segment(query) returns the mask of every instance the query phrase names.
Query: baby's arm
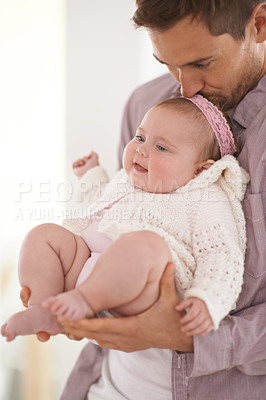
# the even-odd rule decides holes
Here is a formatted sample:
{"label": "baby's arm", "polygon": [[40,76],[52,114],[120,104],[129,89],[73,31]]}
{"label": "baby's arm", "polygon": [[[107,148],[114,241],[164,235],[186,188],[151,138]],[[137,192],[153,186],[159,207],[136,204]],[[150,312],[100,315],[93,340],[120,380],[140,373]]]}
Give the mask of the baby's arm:
{"label": "baby's arm", "polygon": [[95,152],[92,151],[89,155],[82,157],[84,158],[79,159],[72,164],[73,170],[76,176],[80,179],[88,170],[93,168],[99,165],[98,156]]}
{"label": "baby's arm", "polygon": [[183,317],[182,317],[180,321],[182,326],[181,330],[188,336],[201,336],[205,335],[210,332],[213,328],[213,322],[206,305],[204,301],[200,299],[195,297],[191,297],[183,301],[175,307],[177,311],[187,310],[187,314]]}

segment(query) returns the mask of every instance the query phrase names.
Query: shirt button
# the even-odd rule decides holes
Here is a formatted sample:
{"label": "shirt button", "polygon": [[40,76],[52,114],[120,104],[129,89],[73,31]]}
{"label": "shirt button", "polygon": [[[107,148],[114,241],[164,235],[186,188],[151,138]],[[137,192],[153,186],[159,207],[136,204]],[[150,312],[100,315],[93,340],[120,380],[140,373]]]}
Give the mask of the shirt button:
{"label": "shirt button", "polygon": [[189,386],[188,385],[189,378],[187,376],[185,379],[185,386]]}

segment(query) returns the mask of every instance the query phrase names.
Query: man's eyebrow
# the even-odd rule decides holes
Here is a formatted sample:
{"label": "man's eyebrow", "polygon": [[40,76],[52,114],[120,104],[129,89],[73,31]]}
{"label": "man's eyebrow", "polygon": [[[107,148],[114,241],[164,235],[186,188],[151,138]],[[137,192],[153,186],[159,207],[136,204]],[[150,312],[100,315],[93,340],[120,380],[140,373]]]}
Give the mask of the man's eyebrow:
{"label": "man's eyebrow", "polygon": [[[214,57],[210,56],[207,56],[209,57],[203,57],[192,61],[180,66],[179,68],[184,68],[182,67],[189,66],[199,64],[210,60],[210,59]],[[153,56],[156,60],[162,64],[166,65],[171,67],[171,65],[161,60],[154,54],[153,55]]]}

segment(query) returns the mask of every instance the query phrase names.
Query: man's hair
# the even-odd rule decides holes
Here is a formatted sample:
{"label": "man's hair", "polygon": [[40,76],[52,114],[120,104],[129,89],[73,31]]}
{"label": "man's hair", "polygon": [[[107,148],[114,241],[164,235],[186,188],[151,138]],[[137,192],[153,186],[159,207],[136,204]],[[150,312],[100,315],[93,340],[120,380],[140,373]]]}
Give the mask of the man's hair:
{"label": "man's hair", "polygon": [[192,19],[196,19],[205,23],[212,35],[217,36],[226,33],[230,34],[235,40],[242,40],[245,36],[245,29],[254,7],[260,3],[266,2],[266,0],[136,0],[137,9],[132,19],[137,27],[144,27],[161,32],[170,28],[185,17],[191,16]]}

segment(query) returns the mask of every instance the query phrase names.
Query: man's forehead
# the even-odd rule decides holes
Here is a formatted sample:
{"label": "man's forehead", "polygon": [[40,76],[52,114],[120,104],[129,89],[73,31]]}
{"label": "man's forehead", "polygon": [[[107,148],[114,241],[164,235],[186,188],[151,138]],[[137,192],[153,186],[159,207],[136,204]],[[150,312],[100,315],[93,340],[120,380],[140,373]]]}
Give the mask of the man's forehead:
{"label": "man's forehead", "polygon": [[204,23],[187,17],[180,21],[172,27],[167,30],[161,32],[157,31],[149,30],[148,33],[152,42],[154,55],[158,61],[162,62],[167,65],[171,65],[178,60],[178,64],[186,65],[198,61],[206,60],[213,56],[217,51],[217,45],[221,40],[222,35],[218,36],[212,35]]}

